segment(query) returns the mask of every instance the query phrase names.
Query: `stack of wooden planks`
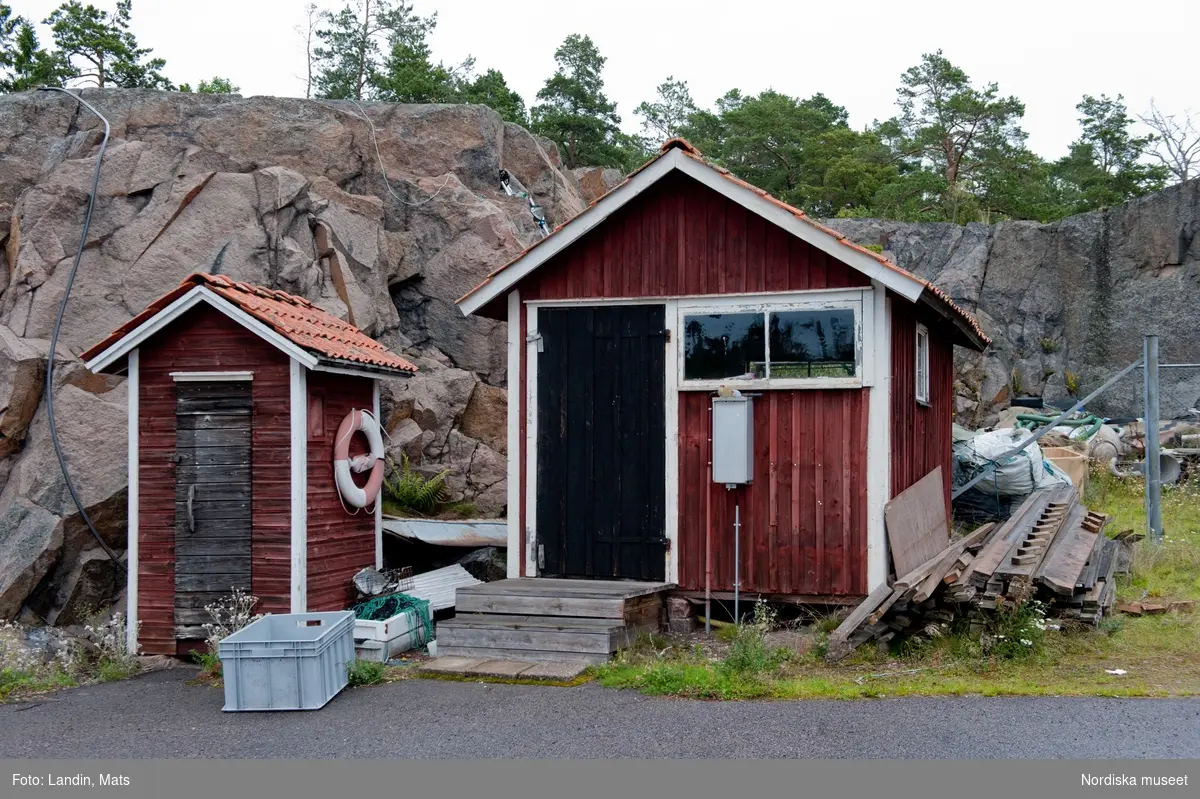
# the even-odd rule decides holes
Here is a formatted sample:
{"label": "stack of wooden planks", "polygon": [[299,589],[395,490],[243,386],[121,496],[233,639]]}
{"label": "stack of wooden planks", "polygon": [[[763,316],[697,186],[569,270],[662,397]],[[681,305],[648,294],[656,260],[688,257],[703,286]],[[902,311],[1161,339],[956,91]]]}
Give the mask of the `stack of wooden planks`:
{"label": "stack of wooden planks", "polygon": [[1109,517],[1082,508],[1074,488],[1066,484],[1033,492],[1003,523],[985,525],[956,540],[890,585],[880,586],[858,606],[831,635],[827,658],[838,661],[862,644],[873,639],[883,649],[895,639],[925,629],[931,624],[967,623],[973,631],[982,631],[987,615],[1004,606],[1035,599],[1047,604],[1048,614],[1095,623],[1114,606],[1118,543],[1103,534]]}

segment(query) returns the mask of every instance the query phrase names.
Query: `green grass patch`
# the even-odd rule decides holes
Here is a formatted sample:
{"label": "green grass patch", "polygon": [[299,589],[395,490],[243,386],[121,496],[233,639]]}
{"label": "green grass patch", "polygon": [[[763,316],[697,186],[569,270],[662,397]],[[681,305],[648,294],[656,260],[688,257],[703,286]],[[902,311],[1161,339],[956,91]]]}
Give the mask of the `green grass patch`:
{"label": "green grass patch", "polygon": [[347,665],[348,684],[351,688],[382,683],[387,675],[387,668],[385,664],[378,662],[363,660],[356,660]]}
{"label": "green grass patch", "polygon": [[[1200,695],[1200,612],[1137,616],[1113,615],[1096,627],[1050,618],[1043,624],[1035,606],[1031,605],[992,618],[982,635],[970,636],[965,630],[944,629],[936,636],[911,637],[887,654],[866,645],[838,664],[824,662],[825,641],[841,617],[833,615],[813,620],[797,636],[807,641],[790,652],[771,645],[774,620],[757,614],[755,624],[717,628],[712,639],[700,644],[679,642],[659,636],[638,642],[614,661],[591,669],[600,685],[660,695],[708,699],[851,699],[935,695],[1163,697]],[[1130,574],[1119,578],[1118,596],[1130,602],[1149,598],[1160,601],[1200,599],[1200,481],[1163,488],[1164,542],[1135,544]],[[1126,529],[1145,530],[1144,489],[1139,480],[1123,480],[1097,469],[1090,478],[1083,504],[1113,517],[1110,535]]]}
{"label": "green grass patch", "polygon": [[66,672],[58,669],[46,672],[37,673],[2,669],[0,673],[0,702],[28,695],[37,694],[78,685],[76,679]]}

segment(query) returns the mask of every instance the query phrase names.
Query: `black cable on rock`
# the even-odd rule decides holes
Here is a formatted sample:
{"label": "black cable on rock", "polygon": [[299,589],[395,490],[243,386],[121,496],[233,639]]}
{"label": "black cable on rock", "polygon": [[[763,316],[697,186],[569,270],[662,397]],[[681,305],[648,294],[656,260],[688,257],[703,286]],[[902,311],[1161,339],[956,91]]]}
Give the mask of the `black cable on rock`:
{"label": "black cable on rock", "polygon": [[87,513],[70,476],[57,432],[54,410],[54,387],[53,380],[58,338],[71,290],[82,258],[93,213],[103,158],[110,135],[109,121],[91,105],[75,93],[61,87],[41,87],[46,91],[57,91],[70,96],[100,119],[104,126],[104,134],[97,156],[82,231],[77,249],[58,309],[50,343],[46,373],[45,390],[49,431],[67,489],[82,519],[92,534],[115,564],[123,571],[127,571],[127,567],[104,540]]}

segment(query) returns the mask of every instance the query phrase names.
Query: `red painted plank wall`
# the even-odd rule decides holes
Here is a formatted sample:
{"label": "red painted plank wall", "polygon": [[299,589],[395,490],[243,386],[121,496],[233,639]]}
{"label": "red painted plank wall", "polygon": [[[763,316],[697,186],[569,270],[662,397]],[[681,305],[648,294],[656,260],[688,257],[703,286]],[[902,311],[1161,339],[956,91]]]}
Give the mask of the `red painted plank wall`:
{"label": "red painted plank wall", "polygon": [[546,264],[520,284],[522,300],[604,297],[638,297],[717,294],[870,286],[868,277],[795,237],[683,174],[676,173],[665,177]]}
{"label": "red painted plank wall", "polygon": [[193,309],[139,348],[139,589],[138,593],[139,639],[145,653],[175,655],[177,650],[174,628],[175,465],[171,459],[176,444],[176,396],[172,371],[252,371],[253,426],[252,439],[252,591],[260,600],[258,612],[288,612],[290,605],[290,463],[289,359],[272,346],[212,308],[203,305]]}
{"label": "red painted plank wall", "polygon": [[[311,418],[307,454],[308,486],[307,604],[310,612],[342,610],[355,598],[351,578],[362,568],[375,565],[375,516],[365,508],[354,513],[340,501],[333,473],[333,453],[337,431],[343,419],[352,409],[371,410],[373,406],[372,379],[309,371],[307,376],[311,415],[318,409],[323,411],[319,426]],[[351,440],[351,457],[367,451],[365,437],[357,433]],[[360,475],[357,480],[361,486],[365,481]]]}
{"label": "red painted plank wall", "polygon": [[[870,286],[867,277],[684,175],[676,173],[661,180],[518,285],[522,300],[727,294],[741,292],[769,292]],[[769,391],[755,403],[755,434],[761,459],[755,471],[763,476],[742,501],[747,547],[743,585],[745,591],[816,596],[866,594],[866,391]],[[680,584],[686,591],[704,588],[704,491],[709,417],[707,392],[680,392]],[[733,505],[722,486],[712,486],[716,570],[715,590],[733,590]],[[520,441],[522,464],[526,463],[526,364],[523,350],[520,377]],[[521,468],[520,569],[524,576],[527,521],[525,468]],[[522,304],[520,331],[526,331],[527,308]],[[776,436],[771,435],[771,416],[776,418]],[[773,459],[775,478],[767,478]]]}
{"label": "red painted plank wall", "polygon": [[[942,325],[934,312],[891,295],[892,338],[891,431],[891,496],[896,496],[940,465],[945,476],[945,494],[948,513],[949,507],[954,390],[953,345],[945,335],[939,335]],[[916,401],[916,326],[919,321],[930,329],[930,403],[924,406]]]}
{"label": "red painted plank wall", "polygon": [[867,390],[825,390],[769,391],[754,399],[755,482],[732,491],[708,481],[711,396],[706,392],[681,392],[679,399],[680,454],[679,583],[683,590],[704,589],[706,524],[705,487],[711,507],[714,573],[713,591],[732,591],[734,575],[734,504],[740,504],[741,533],[742,591],[817,596],[852,596],[866,593],[866,488]]}

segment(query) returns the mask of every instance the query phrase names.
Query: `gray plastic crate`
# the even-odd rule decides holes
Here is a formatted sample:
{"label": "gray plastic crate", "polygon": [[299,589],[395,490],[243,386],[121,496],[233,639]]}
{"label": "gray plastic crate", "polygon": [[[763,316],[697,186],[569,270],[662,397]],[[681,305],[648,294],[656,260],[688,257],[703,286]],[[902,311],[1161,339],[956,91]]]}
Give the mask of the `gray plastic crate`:
{"label": "gray plastic crate", "polygon": [[355,660],[353,612],[348,611],[316,613],[267,615],[219,642],[225,693],[224,711],[277,710],[309,710],[321,708],[348,683],[347,666]]}

